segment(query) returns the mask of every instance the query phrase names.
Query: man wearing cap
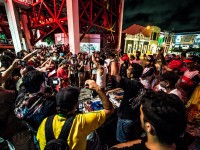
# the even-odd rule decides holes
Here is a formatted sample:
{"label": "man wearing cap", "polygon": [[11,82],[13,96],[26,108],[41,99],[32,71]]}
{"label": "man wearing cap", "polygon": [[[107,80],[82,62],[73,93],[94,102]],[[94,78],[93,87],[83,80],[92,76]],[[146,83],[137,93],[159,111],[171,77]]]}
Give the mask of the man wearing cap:
{"label": "man wearing cap", "polygon": [[59,91],[59,89],[64,88],[62,87],[67,87],[69,85],[68,80],[68,75],[66,70],[67,68],[67,60],[64,59],[61,63],[59,68],[57,70],[57,78],[59,78],[59,85],[56,86],[56,90]]}
{"label": "man wearing cap", "polygon": [[184,62],[186,63],[187,70],[186,70],[181,78],[179,85],[179,89],[180,87],[183,91],[183,92],[188,99],[189,99],[191,95],[199,83],[200,81],[200,76],[199,71],[195,68],[199,61],[199,58],[196,56],[192,56],[188,57]]}
{"label": "man wearing cap", "polygon": [[178,74],[184,73],[184,71],[188,70],[186,69],[188,68],[184,67],[184,63],[180,60],[173,60],[170,62],[169,63],[167,67],[169,68],[166,70],[170,71],[173,71]]}
{"label": "man wearing cap", "polygon": [[[108,116],[112,114],[114,110],[112,104],[98,85],[92,80],[87,80],[86,83],[89,89],[94,90],[97,92],[102,102],[103,106],[103,110],[93,112],[84,114],[80,114],[76,115],[74,119],[67,139],[66,140],[71,150],[85,150],[87,142],[86,143],[86,138],[88,134],[95,130],[103,124]],[[57,109],[57,115],[55,115],[52,123],[53,125],[53,129],[55,137],[57,139],[61,131],[63,125],[65,121],[69,115],[75,115],[75,111],[77,107],[78,103],[79,91],[77,88],[71,87],[70,86],[62,89],[57,93],[56,97]],[[40,147],[41,150],[44,150],[46,144],[45,129],[45,124],[47,119],[44,119],[39,128],[37,134],[37,139],[39,143]]]}
{"label": "man wearing cap", "polygon": [[167,71],[173,71],[178,74],[179,74],[179,75],[184,73],[184,71],[188,70],[186,69],[188,68],[184,67],[184,63],[180,60],[179,59],[175,59],[171,61],[172,60],[167,59],[167,54],[164,58],[164,52],[163,48],[159,51],[159,55],[161,59],[162,65],[162,73],[166,72]]}
{"label": "man wearing cap", "polygon": [[128,67],[129,59],[126,57],[122,57],[120,60],[120,67],[119,71],[120,69],[119,73],[120,71],[120,76],[123,77],[127,77],[126,71]]}

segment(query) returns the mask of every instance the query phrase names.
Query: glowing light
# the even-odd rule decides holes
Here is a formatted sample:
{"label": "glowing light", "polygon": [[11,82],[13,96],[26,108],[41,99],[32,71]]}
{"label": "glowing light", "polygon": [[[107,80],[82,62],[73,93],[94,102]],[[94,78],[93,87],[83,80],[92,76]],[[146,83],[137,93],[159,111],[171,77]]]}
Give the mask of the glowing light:
{"label": "glowing light", "polygon": [[149,25],[145,28],[150,29],[150,26]]}

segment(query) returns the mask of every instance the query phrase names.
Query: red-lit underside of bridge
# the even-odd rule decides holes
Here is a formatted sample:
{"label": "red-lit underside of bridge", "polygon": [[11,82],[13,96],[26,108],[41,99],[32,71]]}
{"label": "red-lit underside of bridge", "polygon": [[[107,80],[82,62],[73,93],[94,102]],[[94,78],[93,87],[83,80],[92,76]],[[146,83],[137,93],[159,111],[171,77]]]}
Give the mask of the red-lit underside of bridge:
{"label": "red-lit underside of bridge", "polygon": [[[117,37],[118,39],[118,29],[119,11],[120,13],[119,6],[120,0],[79,0],[79,16],[80,34],[82,34],[79,40],[82,40],[85,34],[89,34],[93,33],[97,34],[101,34],[101,37],[110,40],[116,44],[118,42]],[[68,36],[67,9],[66,5],[66,0],[41,0],[37,1],[33,0],[31,8],[24,10],[25,13],[27,13],[29,20],[28,26],[30,30],[31,36],[31,41],[32,45],[33,45],[50,34],[53,33],[58,33],[62,32]],[[40,37],[37,36],[38,29],[40,32]]]}

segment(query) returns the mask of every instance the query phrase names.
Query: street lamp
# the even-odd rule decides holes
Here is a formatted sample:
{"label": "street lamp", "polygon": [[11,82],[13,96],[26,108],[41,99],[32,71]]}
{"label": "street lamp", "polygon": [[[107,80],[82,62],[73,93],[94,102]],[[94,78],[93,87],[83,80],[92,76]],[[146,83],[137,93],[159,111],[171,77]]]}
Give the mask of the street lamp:
{"label": "street lamp", "polygon": [[139,47],[141,34],[143,32],[147,29],[150,29],[150,26],[149,25],[142,30],[140,28],[139,33],[139,37],[138,41],[137,52],[139,49]]}

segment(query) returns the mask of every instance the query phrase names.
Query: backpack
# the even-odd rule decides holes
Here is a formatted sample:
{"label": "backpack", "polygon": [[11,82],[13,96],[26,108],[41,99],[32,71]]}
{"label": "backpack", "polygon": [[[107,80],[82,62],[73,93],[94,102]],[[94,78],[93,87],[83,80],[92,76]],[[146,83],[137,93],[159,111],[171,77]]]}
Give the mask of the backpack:
{"label": "backpack", "polygon": [[14,111],[17,118],[25,120],[35,129],[37,129],[41,123],[43,119],[56,113],[55,98],[54,96],[49,96],[44,93],[35,93],[34,92],[33,97],[30,97],[28,93],[25,94],[23,93],[19,95],[16,101],[15,111],[14,109]]}
{"label": "backpack", "polygon": [[39,113],[46,100],[46,98],[44,94],[42,93],[35,93],[33,97],[29,97],[29,96],[28,92],[27,94],[23,95],[22,93],[23,97],[18,97],[16,101],[17,101],[14,112],[15,112],[15,115],[20,119],[25,119],[30,118]]}
{"label": "backpack", "polygon": [[67,140],[72,124],[75,117],[74,115],[69,115],[67,118],[67,119],[64,124],[59,135],[58,139],[55,139],[54,133],[53,130],[53,125],[52,127],[53,120],[55,115],[48,117],[45,125],[45,131],[46,143],[47,143],[44,150],[69,150],[69,146],[67,142]]}

